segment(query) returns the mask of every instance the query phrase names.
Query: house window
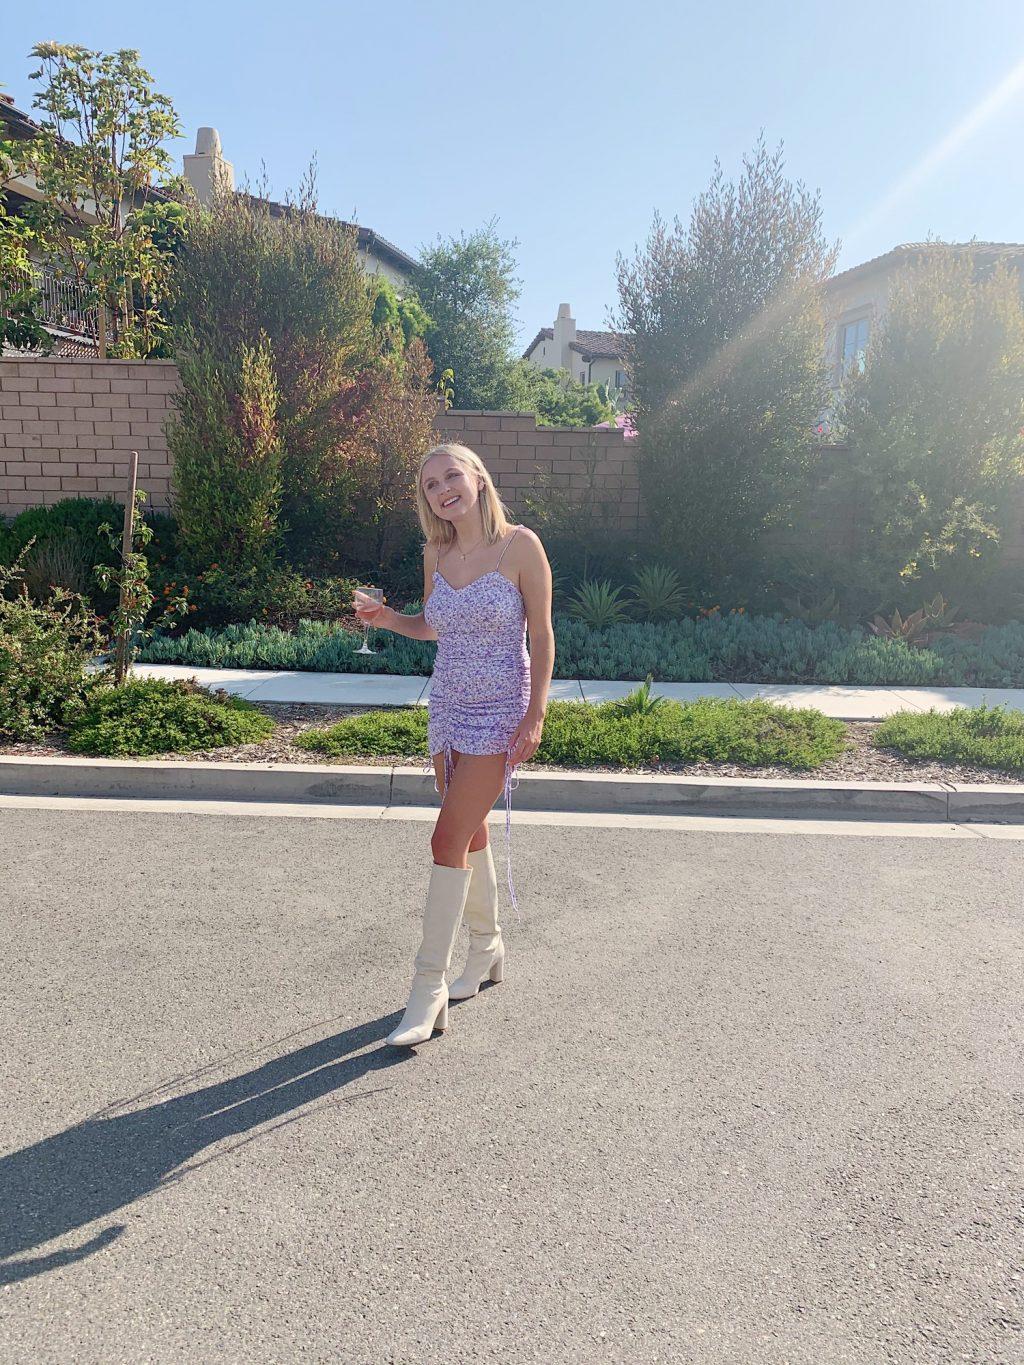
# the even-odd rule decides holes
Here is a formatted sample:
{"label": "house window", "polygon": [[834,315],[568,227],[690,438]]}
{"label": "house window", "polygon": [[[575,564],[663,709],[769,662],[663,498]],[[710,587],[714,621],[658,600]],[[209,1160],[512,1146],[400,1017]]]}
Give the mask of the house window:
{"label": "house window", "polygon": [[865,316],[845,324],[841,327],[840,342],[840,370],[842,379],[852,373],[863,373],[865,366],[865,358],[870,328],[870,318]]}
{"label": "house window", "polygon": [[624,371],[616,369],[614,383],[616,388],[623,389],[626,387],[626,376]]}

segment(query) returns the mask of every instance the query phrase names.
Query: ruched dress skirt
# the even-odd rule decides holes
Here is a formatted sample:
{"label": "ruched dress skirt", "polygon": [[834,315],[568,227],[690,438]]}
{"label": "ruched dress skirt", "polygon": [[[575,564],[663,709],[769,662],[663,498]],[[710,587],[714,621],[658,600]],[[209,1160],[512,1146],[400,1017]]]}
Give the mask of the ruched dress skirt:
{"label": "ruched dress skirt", "polygon": [[511,742],[529,706],[531,689],[524,600],[517,586],[496,568],[457,590],[435,568],[433,588],[424,609],[424,617],[439,638],[428,703],[428,741],[431,757],[444,753],[445,788],[452,771],[452,751],[467,754],[505,754],[506,843],[509,893],[513,906],[518,910],[511,871],[511,792],[518,783],[511,759]]}

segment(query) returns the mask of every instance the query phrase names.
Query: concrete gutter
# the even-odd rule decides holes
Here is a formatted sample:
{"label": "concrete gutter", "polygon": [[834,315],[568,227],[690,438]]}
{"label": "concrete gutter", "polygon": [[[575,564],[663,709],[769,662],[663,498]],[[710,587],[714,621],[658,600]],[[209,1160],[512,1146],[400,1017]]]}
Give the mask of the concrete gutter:
{"label": "concrete gutter", "polygon": [[[1024,824],[1024,785],[913,783],[861,783],[804,779],[753,779],[631,774],[524,772],[512,803],[520,809],[551,812],[722,815],[883,821],[970,822]],[[408,766],[258,764],[0,756],[0,795],[137,799],[235,801],[375,806],[383,808],[431,806],[437,803],[433,775]]]}

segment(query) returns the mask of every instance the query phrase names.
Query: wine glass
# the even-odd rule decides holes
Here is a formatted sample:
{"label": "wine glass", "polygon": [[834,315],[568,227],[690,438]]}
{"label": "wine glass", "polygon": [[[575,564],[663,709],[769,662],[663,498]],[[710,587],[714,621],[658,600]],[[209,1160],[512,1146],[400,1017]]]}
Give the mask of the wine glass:
{"label": "wine glass", "polygon": [[[355,590],[355,596],[363,598],[370,602],[383,603],[384,594],[381,588],[370,585],[360,585]],[[378,651],[371,649],[368,644],[369,632],[371,628],[369,624],[363,622],[363,641],[361,647],[353,652],[365,655],[375,655]]]}

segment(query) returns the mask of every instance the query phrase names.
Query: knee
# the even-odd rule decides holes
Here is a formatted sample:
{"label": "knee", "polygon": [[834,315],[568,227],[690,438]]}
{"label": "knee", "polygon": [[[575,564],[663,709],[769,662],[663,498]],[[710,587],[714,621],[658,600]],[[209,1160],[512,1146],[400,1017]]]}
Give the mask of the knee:
{"label": "knee", "polygon": [[462,867],[465,863],[465,856],[468,850],[465,841],[456,839],[450,834],[443,830],[435,830],[431,840],[431,849],[434,862],[446,866]]}

